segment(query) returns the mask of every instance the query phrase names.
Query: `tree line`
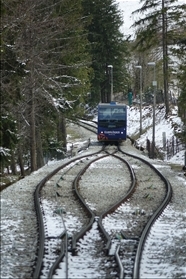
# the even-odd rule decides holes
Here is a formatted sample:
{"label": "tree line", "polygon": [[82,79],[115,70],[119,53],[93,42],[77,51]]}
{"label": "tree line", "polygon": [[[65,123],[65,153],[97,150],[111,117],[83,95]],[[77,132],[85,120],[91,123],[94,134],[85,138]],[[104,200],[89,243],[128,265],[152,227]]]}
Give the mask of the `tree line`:
{"label": "tree line", "polygon": [[[126,96],[130,87],[138,91],[137,73],[130,65],[142,65],[144,70],[147,61],[156,59],[159,78],[158,82],[162,88],[165,96],[166,113],[169,114],[168,87],[173,79],[179,81],[179,88],[180,92],[179,101],[180,114],[185,124],[186,114],[186,91],[185,87],[186,65],[185,45],[186,45],[185,5],[178,5],[177,1],[167,0],[164,6],[159,4],[159,1],[141,1],[145,5],[138,12],[144,14],[144,18],[135,23],[136,29],[135,39],[130,39],[121,32],[121,27],[123,23],[123,19],[117,3],[113,0],[69,0],[1,0],[1,21],[2,25],[1,40],[1,113],[0,131],[1,143],[0,151],[1,173],[3,173],[5,166],[11,168],[11,173],[16,174],[16,166],[19,165],[21,176],[25,176],[25,164],[33,172],[44,165],[44,158],[48,151],[59,150],[62,156],[66,151],[66,123],[69,119],[73,120],[84,115],[85,104],[94,107],[100,102],[110,102],[111,98],[110,91],[110,76],[109,65],[113,66],[114,93],[121,92]],[[179,60],[179,67],[175,74],[168,68],[170,56]],[[143,90],[147,90],[150,81],[145,80],[143,73]],[[165,65],[165,71],[162,71],[162,65]],[[160,44],[163,37],[164,45]],[[162,21],[164,16],[164,26]]]}

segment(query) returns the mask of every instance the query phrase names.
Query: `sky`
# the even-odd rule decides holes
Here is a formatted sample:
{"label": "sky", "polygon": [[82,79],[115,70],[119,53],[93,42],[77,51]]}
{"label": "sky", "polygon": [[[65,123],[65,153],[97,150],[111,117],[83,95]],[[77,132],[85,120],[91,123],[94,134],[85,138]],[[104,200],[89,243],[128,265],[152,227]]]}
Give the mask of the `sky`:
{"label": "sky", "polygon": [[133,35],[133,30],[135,29],[131,28],[131,26],[134,22],[135,19],[137,19],[137,16],[132,15],[132,11],[133,12],[142,6],[141,5],[139,2],[140,1],[132,0],[127,1],[123,0],[118,0],[116,1],[119,5],[119,9],[120,9],[123,16],[123,19],[124,23],[121,29],[125,36],[132,35]]}

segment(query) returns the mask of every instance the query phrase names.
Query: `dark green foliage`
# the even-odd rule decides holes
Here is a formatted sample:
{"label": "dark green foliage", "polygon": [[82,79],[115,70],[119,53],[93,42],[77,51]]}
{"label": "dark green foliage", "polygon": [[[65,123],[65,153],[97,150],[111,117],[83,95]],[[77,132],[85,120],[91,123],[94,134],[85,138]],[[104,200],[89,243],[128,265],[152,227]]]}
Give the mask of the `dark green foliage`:
{"label": "dark green foliage", "polygon": [[15,53],[14,46],[8,45],[10,46],[4,45],[3,44],[1,51],[1,102],[1,106],[2,104],[4,109],[11,104],[9,103],[13,103],[15,104],[20,98],[20,90],[19,83],[22,77],[25,76],[24,68],[23,64],[17,61]]}
{"label": "dark green foliage", "polygon": [[177,77],[179,82],[180,88],[180,95],[178,99],[179,112],[179,116],[180,116],[184,124],[183,130],[181,134],[181,137],[185,143],[186,145],[186,28],[184,25],[184,31],[182,39],[180,39],[179,43],[179,47],[176,52],[177,52],[178,56],[181,60],[182,63],[181,63],[179,71]]}
{"label": "dark green foliage", "polygon": [[88,43],[84,27],[84,20],[82,20],[82,13],[81,0],[67,1],[46,1],[42,0],[38,1],[21,1],[7,0],[3,7],[3,25],[2,27],[3,47],[1,51],[2,61],[1,87],[2,93],[1,103],[3,112],[12,111],[17,122],[18,130],[20,137],[18,148],[26,155],[30,153],[32,158],[31,165],[32,170],[36,169],[36,157],[42,153],[42,146],[47,147],[49,142],[57,139],[58,132],[58,119],[61,112],[64,116],[73,117],[83,111],[79,104],[85,103],[89,89],[89,75],[91,74],[89,54],[86,47]]}
{"label": "dark green foliage", "polygon": [[94,71],[94,74],[91,80],[91,98],[92,102],[96,103],[100,101],[109,101],[110,88],[110,84],[109,82],[110,76],[108,68],[108,64],[113,66],[113,76],[114,92],[118,92],[123,90],[128,78],[126,66],[129,58],[128,48],[122,34],[119,29],[122,25],[122,21],[121,16],[114,1],[110,0],[100,1],[102,0],[91,1],[87,0],[83,0],[84,13],[88,20],[87,33],[88,31],[88,37],[90,44],[88,47],[92,56],[92,67]]}
{"label": "dark green foliage", "polygon": [[[2,165],[9,160],[11,156],[14,152],[16,148],[16,144],[18,143],[17,124],[16,121],[15,108],[21,97],[20,90],[20,83],[22,79],[25,75],[24,66],[17,58],[15,49],[14,40],[15,35],[12,31],[12,35],[7,25],[2,32],[1,41],[1,81],[0,96],[1,94],[0,103],[1,110],[0,133],[0,145],[1,149],[0,156],[0,161]],[[3,10],[4,14],[8,11],[4,8]],[[1,167],[1,173],[3,170]]]}
{"label": "dark green foliage", "polygon": [[16,124],[14,120],[12,119],[11,115],[1,115],[0,126],[0,130],[1,146],[7,148],[7,149],[11,149],[18,141],[16,126]]}
{"label": "dark green foliage", "polygon": [[18,137],[16,128],[16,124],[11,115],[6,114],[8,115],[1,115],[0,124],[0,157],[1,173],[3,173],[3,165],[4,167],[6,162],[7,166],[10,164],[8,163],[11,157],[11,150],[14,150],[15,146],[16,145],[18,141]]}
{"label": "dark green foliage", "polygon": [[178,101],[179,111],[179,115],[181,118],[184,124],[184,128],[181,134],[181,137],[185,143],[186,145],[186,77],[186,56],[184,62],[181,66],[180,69],[180,75],[179,73],[178,78],[180,83],[181,91]]}

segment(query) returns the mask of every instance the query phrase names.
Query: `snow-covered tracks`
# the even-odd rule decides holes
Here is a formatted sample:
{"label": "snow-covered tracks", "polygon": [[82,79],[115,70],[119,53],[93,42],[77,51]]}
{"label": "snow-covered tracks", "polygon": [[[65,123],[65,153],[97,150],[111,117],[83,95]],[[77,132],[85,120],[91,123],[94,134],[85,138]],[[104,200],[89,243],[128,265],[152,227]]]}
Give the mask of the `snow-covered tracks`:
{"label": "snow-covered tracks", "polygon": [[97,134],[97,123],[93,122],[94,121],[89,121],[81,119],[81,120],[78,121],[78,125],[84,128],[92,133]]}
{"label": "snow-covered tracks", "polygon": [[[44,278],[69,278],[79,278],[86,278],[87,274],[92,278],[108,278],[108,276],[114,276],[114,278],[121,278],[125,277],[130,278],[138,276],[139,272],[139,265],[145,237],[147,236],[151,225],[156,217],[160,214],[168,201],[165,197],[169,191],[166,187],[166,180],[150,165],[135,156],[131,157],[126,154],[116,153],[116,147],[106,147],[106,153],[95,154],[90,157],[85,157],[72,162],[57,173],[57,177],[50,179],[43,188],[41,201],[42,209],[46,216],[51,215],[47,225],[47,220],[44,221],[46,229],[45,238],[45,242],[43,248],[43,258],[39,255],[40,262],[37,265],[34,278],[39,275]],[[47,198],[51,190],[51,183],[54,184],[53,180],[57,181],[52,189],[53,193],[53,197]],[[75,192],[80,202],[80,204],[74,196]],[[51,227],[52,214],[53,216],[53,223]],[[51,213],[46,213],[49,208]],[[54,216],[58,213],[58,219]],[[141,235],[145,235],[142,241]],[[135,187],[137,179],[137,187]]]}
{"label": "snow-covered tracks", "polygon": [[[65,209],[65,212],[71,210],[75,217],[78,217],[78,221],[82,227],[82,230],[76,225],[77,234],[72,229],[72,224],[69,225],[69,220],[65,214],[66,231],[71,234],[72,240],[68,236],[68,241],[64,239],[64,246],[63,253],[60,253],[59,257],[53,267],[48,276],[50,279],[54,272],[60,276],[54,275],[54,278],[68,278],[68,273],[71,278],[77,278],[78,274],[82,279],[84,272],[84,276],[92,272],[92,267],[100,271],[100,264],[102,267],[102,272],[106,275],[109,271],[108,267],[105,263],[106,257],[103,252],[105,250],[103,240],[100,235],[100,231],[104,234],[105,238],[108,238],[101,222],[102,216],[98,216],[100,211],[110,212],[114,210],[123,200],[122,196],[129,192],[131,177],[130,171],[128,169],[128,179],[127,176],[127,163],[124,169],[120,165],[124,163],[122,159],[116,157],[114,161],[112,157],[107,153],[103,154],[100,154],[96,157],[82,158],[78,163],[78,164],[82,170],[79,172],[78,168],[72,167],[62,175],[57,183],[57,198],[63,206],[62,209],[59,205],[58,210],[64,218],[64,213],[65,201],[64,197],[68,197],[67,205]],[[115,175],[118,174],[118,182],[113,179],[112,191],[112,195],[108,194],[111,185],[106,186],[99,190],[100,186],[99,184],[96,191],[95,187],[91,193],[91,185],[89,185],[87,190],[83,190],[79,182],[83,179],[86,172],[91,169],[92,168],[94,178],[101,182],[102,179],[111,173],[111,169],[115,168]],[[96,210],[91,210],[84,200],[87,201],[81,196],[82,192],[90,193],[87,195],[102,198],[95,203]],[[80,215],[78,212],[82,210],[74,199],[73,192],[75,192],[87,213],[89,220],[83,217],[83,222]],[[94,171],[97,161],[103,171],[99,170],[96,174]],[[67,242],[72,242],[72,253],[70,253]],[[46,278],[46,273],[49,268],[45,265],[44,272],[42,269],[42,273]],[[56,270],[61,258],[62,269]],[[93,183],[93,177],[89,176],[89,181],[87,185]],[[99,253],[100,260],[99,264],[95,260],[98,256]],[[55,238],[50,236],[51,237],[47,237],[47,242]],[[45,262],[49,265],[49,258],[43,260]],[[50,190],[49,188],[44,190],[47,195]],[[98,195],[98,191],[104,195],[103,197]],[[121,188],[121,182],[124,181],[125,177],[125,182]],[[110,263],[110,255],[106,258]],[[81,250],[85,255],[87,250],[87,256],[81,254]],[[96,277],[90,277],[93,278],[99,278],[97,273]],[[73,176],[78,173],[77,178]],[[122,174],[123,179],[119,178]],[[106,207],[110,210],[105,211]],[[90,250],[91,246],[95,248]],[[85,187],[86,183],[82,183]],[[65,191],[67,185],[67,193]],[[74,180],[72,183],[72,176]],[[134,181],[132,185],[134,188]],[[72,188],[69,186],[73,184]],[[70,260],[70,266],[68,263]]]}
{"label": "snow-covered tracks", "polygon": [[[137,249],[135,256],[134,265],[132,274],[129,270],[130,275],[126,272],[122,274],[129,278],[149,278],[150,273],[149,270],[151,270],[153,265],[153,260],[155,265],[157,268],[157,263],[152,252],[153,256],[149,256],[149,250],[144,248],[146,241],[150,239],[149,234],[153,225],[156,227],[156,221],[159,216],[163,218],[163,212],[166,207],[171,200],[172,196],[172,188],[168,180],[151,164],[145,160],[134,155],[124,152],[125,155],[135,168],[140,169],[140,172],[136,172],[139,187],[135,189],[140,189],[143,196],[139,199],[138,206],[140,208],[136,208],[136,213],[143,216],[147,214],[148,217],[143,229],[143,219],[142,222],[142,228]],[[140,269],[141,267],[141,260],[143,254],[143,260],[149,257],[151,260],[151,264],[147,265],[143,264],[143,275]],[[151,244],[157,242],[158,242],[158,238],[159,230],[157,229]],[[149,209],[152,211],[151,213],[147,211],[144,203],[142,198],[145,198],[148,204]],[[159,266],[159,274],[161,275],[164,268],[162,264],[162,267]],[[134,231],[138,236],[139,231],[135,229]],[[142,163],[144,167],[145,165],[146,170],[142,168]],[[136,204],[135,197],[135,193],[133,197]],[[156,269],[155,274],[156,275],[158,274]],[[154,172],[156,176],[151,174]],[[134,223],[140,222],[139,220]],[[139,193],[137,197],[140,197]],[[143,277],[144,273],[146,277]],[[133,211],[135,208],[133,206]],[[158,251],[156,250],[156,251],[158,255]],[[138,165],[137,167],[136,162]]]}
{"label": "snow-covered tracks", "polygon": [[[35,192],[35,203],[37,212],[39,228],[39,234],[38,253],[36,267],[34,273],[34,278],[39,278],[42,272],[46,279],[46,274],[50,268],[53,260],[54,260],[61,249],[61,238],[65,229],[64,214],[64,209],[65,211],[66,219],[70,219],[69,225],[72,234],[82,226],[85,221],[86,223],[85,214],[80,211],[83,211],[80,206],[79,210],[78,207],[73,196],[73,192],[69,185],[72,179],[76,176],[78,172],[78,168],[81,169],[83,164],[87,164],[89,157],[95,156],[100,152],[98,151],[88,155],[86,155],[73,159],[67,163],[59,167],[43,179],[38,185]],[[59,205],[59,197],[63,197]],[[63,181],[63,187],[60,185]],[[66,179],[63,179],[65,175]],[[54,241],[56,243],[53,245]],[[74,168],[75,170],[73,174]]]}

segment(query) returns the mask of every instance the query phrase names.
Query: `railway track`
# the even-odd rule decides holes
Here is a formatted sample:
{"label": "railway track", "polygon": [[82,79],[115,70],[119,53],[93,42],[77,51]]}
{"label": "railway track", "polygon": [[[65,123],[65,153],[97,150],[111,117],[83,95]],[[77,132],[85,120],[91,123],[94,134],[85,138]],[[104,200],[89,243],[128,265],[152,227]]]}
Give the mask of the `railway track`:
{"label": "railway track", "polygon": [[[158,222],[158,218],[162,217],[164,213],[163,212],[167,206],[170,202],[172,197],[172,188],[168,180],[159,172],[157,168],[145,160],[140,158],[135,155],[124,152],[125,155],[130,157],[130,161],[136,161],[136,160],[149,166],[149,171],[144,175],[144,171],[142,170],[141,174],[139,173],[139,180],[142,187],[141,191],[144,195],[143,198],[147,199],[150,204],[151,209],[152,213],[149,212],[149,217],[144,227],[141,232],[138,245],[137,250],[135,257],[133,273],[132,278],[144,278],[148,278],[149,275],[149,267],[151,270],[152,266],[143,266],[143,274],[148,274],[147,276],[143,277],[142,273],[141,264],[142,254],[145,259],[148,255],[149,251],[143,252],[145,251],[144,247],[151,231],[152,226],[153,227],[157,225],[154,225]],[[161,274],[164,267],[159,266],[159,274]],[[159,203],[155,205],[153,200],[154,200]],[[158,237],[156,240],[154,237],[154,242],[158,241]],[[152,175],[153,172],[155,172],[156,176]],[[146,179],[142,180],[141,178],[142,173],[142,177]],[[142,210],[141,212],[142,216],[144,213]]]}
{"label": "railway track", "polygon": [[[139,278],[140,266],[143,248],[151,227],[168,203],[171,197],[171,188],[169,183],[152,165],[138,157],[127,153],[115,146],[105,146],[104,148],[87,156],[76,158],[56,170],[52,173],[39,184],[35,193],[35,204],[38,204],[39,233],[38,259],[33,277],[38,278],[79,278],[84,278],[88,275],[92,278]],[[47,215],[52,215],[47,222],[46,218]],[[94,266],[95,273],[91,274]],[[52,227],[51,229],[51,220],[53,216]]]}
{"label": "railway track", "polygon": [[[81,155],[82,148],[78,150],[76,157],[72,158],[61,164],[38,183],[35,193],[35,203],[38,220],[38,241],[35,261],[28,262],[25,266],[14,272],[14,276],[25,278],[24,274],[30,278],[81,278],[126,278],[146,278],[157,275],[166,277],[163,252],[159,253],[161,249],[166,249],[166,240],[169,225],[174,226],[169,219],[169,203],[172,194],[171,185],[154,166],[148,163],[142,156],[138,157],[128,142],[118,147],[114,145],[104,146],[88,140],[87,146],[83,145],[86,155]],[[16,249],[23,251],[22,244],[24,240],[20,242],[16,241],[20,245]],[[177,277],[183,279],[184,270],[179,273]],[[89,127],[91,133],[95,133],[95,127]],[[180,248],[180,255],[185,251]],[[29,272],[32,266],[33,273]],[[84,128],[88,125],[82,124]],[[35,252],[33,247],[32,254]]]}

